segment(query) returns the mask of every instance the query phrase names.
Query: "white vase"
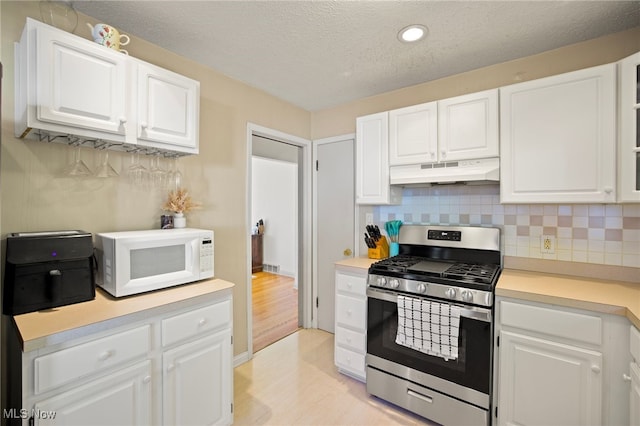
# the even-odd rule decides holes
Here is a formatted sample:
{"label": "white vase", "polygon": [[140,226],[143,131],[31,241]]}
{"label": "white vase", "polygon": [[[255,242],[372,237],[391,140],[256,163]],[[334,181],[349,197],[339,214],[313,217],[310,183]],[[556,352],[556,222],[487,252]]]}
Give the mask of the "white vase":
{"label": "white vase", "polygon": [[183,213],[179,212],[174,214],[174,228],[185,228],[186,226],[186,218],[185,218]]}

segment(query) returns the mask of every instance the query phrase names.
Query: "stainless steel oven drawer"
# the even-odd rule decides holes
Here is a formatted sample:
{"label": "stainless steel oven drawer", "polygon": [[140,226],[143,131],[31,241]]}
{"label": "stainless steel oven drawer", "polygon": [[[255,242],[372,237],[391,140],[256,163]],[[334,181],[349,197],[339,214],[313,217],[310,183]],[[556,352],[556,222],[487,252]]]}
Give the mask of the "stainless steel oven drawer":
{"label": "stainless steel oven drawer", "polygon": [[461,401],[430,389],[388,374],[374,368],[367,367],[367,380],[366,384],[367,392],[422,416],[428,419],[442,424],[471,425],[489,425],[489,411]]}

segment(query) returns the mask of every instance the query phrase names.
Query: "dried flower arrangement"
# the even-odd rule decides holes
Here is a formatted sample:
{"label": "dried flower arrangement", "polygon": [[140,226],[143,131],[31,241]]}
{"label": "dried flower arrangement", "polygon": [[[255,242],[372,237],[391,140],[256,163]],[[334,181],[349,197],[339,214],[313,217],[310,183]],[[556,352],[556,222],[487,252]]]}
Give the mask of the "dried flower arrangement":
{"label": "dried flower arrangement", "polygon": [[200,207],[200,204],[193,201],[187,190],[183,188],[179,188],[175,191],[170,191],[168,197],[167,201],[163,204],[163,210],[172,211],[175,213],[186,213],[196,208]]}

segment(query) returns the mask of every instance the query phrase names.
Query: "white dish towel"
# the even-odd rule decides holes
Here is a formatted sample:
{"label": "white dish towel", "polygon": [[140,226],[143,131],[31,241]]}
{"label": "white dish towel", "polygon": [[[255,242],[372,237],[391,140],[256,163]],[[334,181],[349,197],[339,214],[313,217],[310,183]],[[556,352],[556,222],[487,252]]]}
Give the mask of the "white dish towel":
{"label": "white dish towel", "polygon": [[396,343],[427,354],[444,358],[446,360],[456,360],[458,356],[458,346],[460,314],[460,308],[445,303],[441,303],[399,295],[397,303],[398,317],[398,326],[396,338]]}

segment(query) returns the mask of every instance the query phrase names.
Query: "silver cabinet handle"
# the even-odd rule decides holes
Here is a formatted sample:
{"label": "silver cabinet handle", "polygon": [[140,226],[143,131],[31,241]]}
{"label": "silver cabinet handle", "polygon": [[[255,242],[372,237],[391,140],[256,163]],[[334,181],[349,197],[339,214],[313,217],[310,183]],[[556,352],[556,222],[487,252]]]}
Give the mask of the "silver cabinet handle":
{"label": "silver cabinet handle", "polygon": [[631,376],[625,373],[623,373],[623,380],[627,382],[631,382],[632,379]]}

